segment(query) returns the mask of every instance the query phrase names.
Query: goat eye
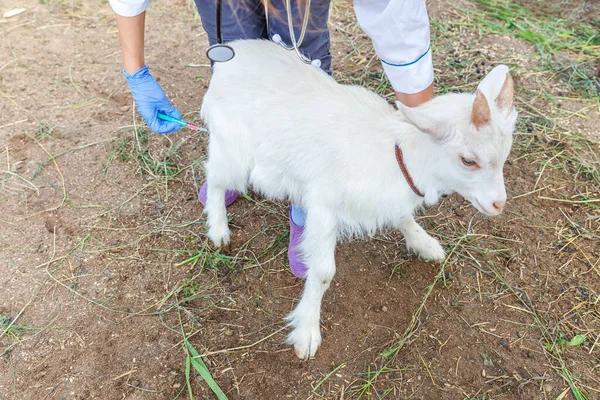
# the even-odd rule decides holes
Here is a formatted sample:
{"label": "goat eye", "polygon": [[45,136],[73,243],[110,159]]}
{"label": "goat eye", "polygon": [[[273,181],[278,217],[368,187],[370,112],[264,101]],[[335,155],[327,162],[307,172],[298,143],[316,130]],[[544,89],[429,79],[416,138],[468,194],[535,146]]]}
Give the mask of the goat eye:
{"label": "goat eye", "polygon": [[462,162],[465,166],[470,167],[476,166],[477,165],[476,161],[467,159],[463,157],[462,158]]}

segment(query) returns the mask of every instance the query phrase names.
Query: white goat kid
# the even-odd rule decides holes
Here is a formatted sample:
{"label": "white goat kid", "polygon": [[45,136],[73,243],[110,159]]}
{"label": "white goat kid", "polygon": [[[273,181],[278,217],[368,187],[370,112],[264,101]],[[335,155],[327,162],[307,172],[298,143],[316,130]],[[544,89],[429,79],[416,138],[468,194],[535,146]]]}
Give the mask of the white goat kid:
{"label": "white goat kid", "polygon": [[[495,67],[480,84],[475,94],[445,94],[415,108],[408,108],[398,103],[398,111],[376,94],[361,87],[340,85],[319,69],[302,63],[295,54],[267,41],[249,40],[230,43],[236,53],[232,61],[215,65],[213,76],[203,102],[201,114],[210,131],[208,160],[206,164],[208,236],[217,247],[229,242],[230,236],[224,199],[226,189],[245,192],[250,185],[267,198],[297,203],[307,211],[307,218],[301,244],[307,271],[304,293],[298,305],[287,318],[293,329],[288,338],[299,358],[313,357],[321,343],[320,310],[322,298],[335,273],[335,247],[339,236],[372,234],[383,228],[397,228],[403,233],[407,247],[425,259],[441,261],[446,255],[438,241],[427,234],[414,220],[413,212],[424,204],[435,204],[441,195],[457,192],[470,201],[476,209],[489,216],[499,215],[506,199],[502,170],[510,149],[517,114],[513,107],[513,85],[506,66]],[[401,151],[402,163],[396,157],[396,145]],[[406,178],[398,164],[403,164],[407,171]],[[411,176],[416,190],[411,190]]]}

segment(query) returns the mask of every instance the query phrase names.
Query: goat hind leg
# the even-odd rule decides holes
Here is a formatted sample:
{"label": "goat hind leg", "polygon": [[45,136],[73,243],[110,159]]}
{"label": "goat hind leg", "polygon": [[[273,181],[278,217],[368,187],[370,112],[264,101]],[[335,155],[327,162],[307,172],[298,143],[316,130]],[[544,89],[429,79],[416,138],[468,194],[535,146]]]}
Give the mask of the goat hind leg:
{"label": "goat hind leg", "polygon": [[426,260],[441,260],[445,259],[445,252],[438,240],[432,237],[410,216],[402,220],[398,227],[403,233],[407,247]]}
{"label": "goat hind leg", "polygon": [[337,227],[335,219],[327,210],[317,210],[313,208],[309,208],[304,232],[302,238],[301,249],[307,268],[307,275],[303,294],[299,303],[290,315],[286,318],[293,330],[288,337],[288,343],[294,346],[295,354],[302,359],[307,359],[314,356],[321,343],[320,324],[320,314],[322,298],[335,274],[335,249],[337,238]]}

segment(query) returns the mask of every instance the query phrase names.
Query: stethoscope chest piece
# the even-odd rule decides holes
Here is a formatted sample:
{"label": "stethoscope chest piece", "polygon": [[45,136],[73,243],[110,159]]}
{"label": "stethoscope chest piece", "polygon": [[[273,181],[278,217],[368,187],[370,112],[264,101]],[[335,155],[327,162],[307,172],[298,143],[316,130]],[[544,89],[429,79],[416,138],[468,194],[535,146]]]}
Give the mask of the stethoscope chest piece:
{"label": "stethoscope chest piece", "polygon": [[217,43],[209,47],[206,54],[209,59],[214,62],[226,62],[231,60],[236,55],[232,47],[226,44],[221,43]]}
{"label": "stethoscope chest piece", "polygon": [[216,5],[216,43],[209,47],[206,53],[207,57],[213,62],[225,62],[229,61],[235,57],[235,53],[232,47],[228,45],[223,43],[221,28],[222,6],[222,0],[217,0]]}

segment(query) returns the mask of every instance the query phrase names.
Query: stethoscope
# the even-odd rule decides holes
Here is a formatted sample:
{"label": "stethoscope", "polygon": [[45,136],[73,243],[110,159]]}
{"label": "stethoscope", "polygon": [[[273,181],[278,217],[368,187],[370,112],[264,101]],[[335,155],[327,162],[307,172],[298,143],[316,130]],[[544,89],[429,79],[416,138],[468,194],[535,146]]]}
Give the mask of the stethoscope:
{"label": "stethoscope", "polygon": [[[290,0],[286,0],[287,15],[289,32],[292,46],[287,46],[283,41],[279,34],[273,35],[272,40],[280,45],[288,51],[295,51],[301,61],[307,64],[310,64],[318,68],[322,65],[320,59],[311,60],[300,52],[299,48],[303,41],[306,31],[308,22],[311,0],[306,0],[306,8],[303,20],[302,27],[298,41],[296,39],[293,27],[292,13]],[[217,43],[209,47],[206,53],[208,58],[214,62],[226,62],[231,60],[236,55],[232,47],[223,43],[221,28],[222,4],[222,0],[217,0],[216,5],[216,35]],[[265,2],[265,17],[268,25],[268,2]]]}
{"label": "stethoscope", "polygon": [[217,0],[216,5],[216,35],[217,43],[213,45],[208,48],[206,54],[209,59],[214,62],[226,62],[230,60],[234,57],[235,53],[232,47],[228,45],[223,43],[222,36],[221,27],[222,5],[222,0]]}

